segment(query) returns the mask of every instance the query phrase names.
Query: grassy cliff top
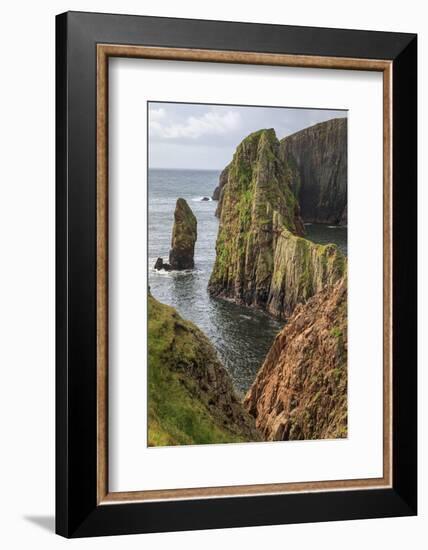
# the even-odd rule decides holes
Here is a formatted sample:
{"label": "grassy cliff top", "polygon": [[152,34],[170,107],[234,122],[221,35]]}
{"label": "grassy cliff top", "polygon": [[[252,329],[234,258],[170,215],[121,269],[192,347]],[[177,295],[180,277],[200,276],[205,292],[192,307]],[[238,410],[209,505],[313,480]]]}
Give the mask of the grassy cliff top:
{"label": "grassy cliff top", "polygon": [[181,318],[174,308],[160,303],[149,294],[148,301],[148,378],[149,405],[148,412],[149,446],[226,443],[259,440],[252,418],[245,411],[234,393],[229,376],[218,360],[216,352],[206,336],[191,322]]}

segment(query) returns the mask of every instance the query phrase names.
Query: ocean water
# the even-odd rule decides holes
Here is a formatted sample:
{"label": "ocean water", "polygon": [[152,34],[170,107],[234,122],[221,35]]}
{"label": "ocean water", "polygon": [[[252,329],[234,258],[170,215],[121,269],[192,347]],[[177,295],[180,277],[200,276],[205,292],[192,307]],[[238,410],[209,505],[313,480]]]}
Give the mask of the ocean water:
{"label": "ocean water", "polygon": [[336,226],[320,224],[305,223],[305,237],[308,239],[321,244],[335,243],[346,256],[348,252],[347,245],[347,228],[342,226]]}
{"label": "ocean water", "polygon": [[[262,312],[210,297],[207,291],[208,282],[215,258],[215,245],[219,220],[215,217],[216,201],[201,201],[203,197],[210,197],[218,181],[220,171],[172,170],[163,170],[157,169],[149,171],[149,283],[153,296],[160,301],[175,307],[181,316],[194,322],[210,339],[231,376],[237,391],[243,395],[250,386],[270,347],[275,336],[283,327],[283,323],[275,320]],[[180,272],[155,271],[154,265],[158,257],[168,260],[173,222],[173,216],[176,200],[180,197],[184,198],[193,210],[198,222],[198,237],[195,249],[195,270]],[[307,237],[317,242],[336,242],[346,253],[346,228],[331,228],[314,224],[306,226]]]}

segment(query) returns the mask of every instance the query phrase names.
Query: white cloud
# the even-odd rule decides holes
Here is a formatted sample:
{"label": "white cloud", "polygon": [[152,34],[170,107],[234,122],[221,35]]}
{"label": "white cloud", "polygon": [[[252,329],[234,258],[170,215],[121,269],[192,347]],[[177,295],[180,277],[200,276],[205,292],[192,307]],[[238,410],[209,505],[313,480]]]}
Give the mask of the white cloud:
{"label": "white cloud", "polygon": [[182,139],[196,139],[203,136],[214,135],[223,135],[238,128],[240,124],[240,115],[238,112],[231,110],[224,113],[218,113],[214,111],[207,112],[201,116],[189,116],[182,122],[165,123],[165,113],[164,109],[150,109],[150,133],[151,137],[157,137],[165,140]]}
{"label": "white cloud", "polygon": [[164,108],[154,108],[150,107],[150,112],[149,110],[150,116],[150,122],[157,122],[165,118],[166,114],[166,112]]}

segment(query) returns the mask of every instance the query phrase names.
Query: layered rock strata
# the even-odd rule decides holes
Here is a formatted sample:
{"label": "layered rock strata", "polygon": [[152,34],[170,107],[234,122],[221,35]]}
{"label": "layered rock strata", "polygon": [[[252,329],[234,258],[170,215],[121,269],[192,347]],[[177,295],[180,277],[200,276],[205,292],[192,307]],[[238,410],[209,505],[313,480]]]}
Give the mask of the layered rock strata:
{"label": "layered rock strata", "polygon": [[281,140],[280,151],[281,159],[294,173],[292,189],[299,201],[302,219],[306,222],[337,224],[347,224],[347,118],[337,118],[314,125],[298,132]]}
{"label": "layered rock strata", "polygon": [[290,440],[342,438],[347,436],[347,285],[345,276],[339,280],[330,288],[324,290],[313,297],[305,304],[297,307],[282,331],[278,334],[244,401],[244,405],[255,418],[257,427],[265,440]]}

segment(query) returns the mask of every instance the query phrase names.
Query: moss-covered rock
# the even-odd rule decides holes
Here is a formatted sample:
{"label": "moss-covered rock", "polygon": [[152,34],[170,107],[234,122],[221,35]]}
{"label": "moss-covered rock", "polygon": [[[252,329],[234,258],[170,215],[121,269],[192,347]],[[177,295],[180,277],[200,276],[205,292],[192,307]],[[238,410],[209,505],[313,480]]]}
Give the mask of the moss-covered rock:
{"label": "moss-covered rock", "polygon": [[291,189],[296,185],[296,171],[280,158],[279,144],[274,129],[257,131],[248,136],[238,147],[228,168],[228,178],[221,195],[221,215],[216,247],[216,259],[209,283],[210,295],[231,299],[239,303],[262,308],[279,318],[286,318],[298,302],[304,302],[327,284],[331,284],[342,275],[346,260],[335,245],[324,246],[315,244],[302,238],[304,231],[297,200]]}
{"label": "moss-covered rock", "polygon": [[304,305],[299,305],[283,329],[276,338],[244,401],[245,408],[255,417],[257,426],[266,440],[279,440],[341,438],[347,437],[347,281],[345,275],[331,287],[325,289],[312,298]]}
{"label": "moss-covered rock", "polygon": [[181,318],[175,309],[160,303],[149,294],[148,301],[148,442],[150,446],[176,445],[257,441],[261,439],[255,427],[254,419],[246,412],[234,391],[230,377],[219,361],[215,350],[205,335],[192,323]]}
{"label": "moss-covered rock", "polygon": [[193,269],[194,265],[194,251],[197,238],[197,220],[187,202],[182,198],[178,198],[174,214],[174,221],[171,244],[171,249],[169,255],[169,264],[173,270]]}
{"label": "moss-covered rock", "polygon": [[278,239],[275,250],[272,277],[266,307],[269,313],[278,318],[286,319],[293,311],[297,304],[305,302],[311,297],[327,287],[331,286],[344,275],[346,268],[346,258],[335,244],[320,245],[294,235],[284,228]]}
{"label": "moss-covered rock", "polygon": [[302,218],[306,222],[337,224],[347,224],[347,118],[337,118],[320,123],[300,131],[281,140],[280,155],[285,164],[295,172],[292,189],[298,199],[300,205]]}

